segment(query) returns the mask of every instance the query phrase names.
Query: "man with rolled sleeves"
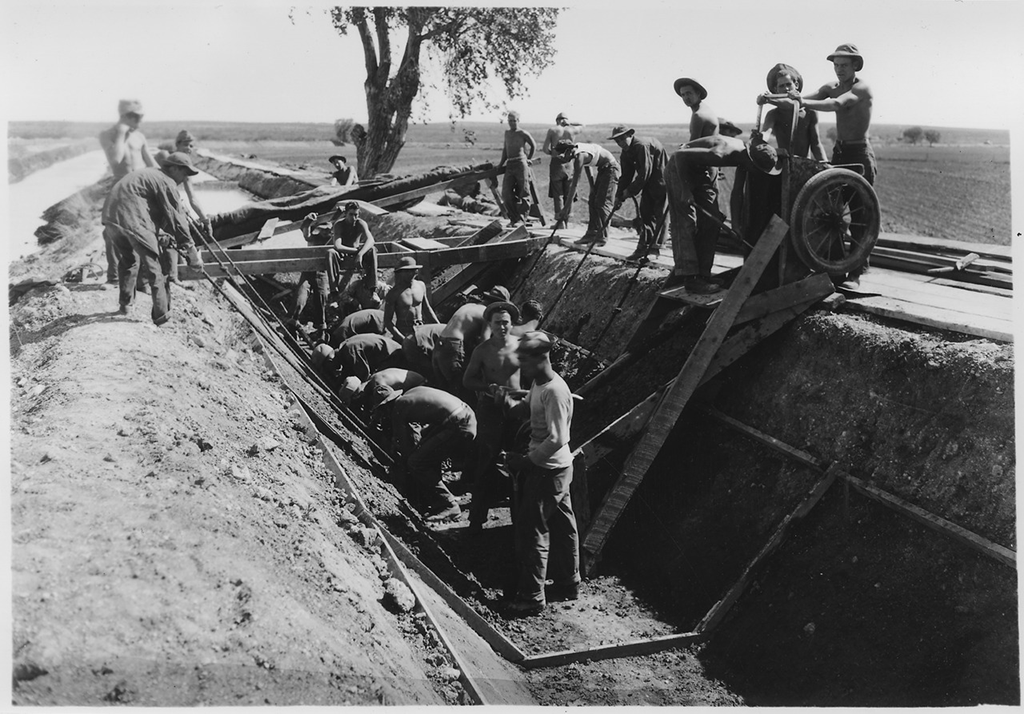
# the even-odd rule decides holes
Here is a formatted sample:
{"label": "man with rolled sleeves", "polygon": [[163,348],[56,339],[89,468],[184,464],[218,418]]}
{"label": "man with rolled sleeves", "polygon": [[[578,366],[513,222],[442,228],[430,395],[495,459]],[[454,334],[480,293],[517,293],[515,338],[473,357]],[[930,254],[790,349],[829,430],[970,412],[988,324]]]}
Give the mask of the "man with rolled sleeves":
{"label": "man with rolled sleeves", "polygon": [[170,305],[168,274],[170,257],[167,251],[173,236],[177,239],[178,250],[187,253],[189,265],[200,265],[200,259],[193,243],[188,222],[181,204],[178,186],[189,176],[198,173],[186,154],[175,152],[168,156],[162,168],[145,168],[128,173],[116,183],[108,198],[106,223],[118,260],[119,312],[127,315],[134,301],[136,283],[141,266],[145,267],[153,298],[152,319],[155,324],[162,325],[168,320]]}
{"label": "man with rolled sleeves", "polygon": [[[549,600],[577,600],[580,581],[578,531],[570,494],[573,471],[573,457],[569,446],[573,404],[572,394],[564,379],[554,371],[549,356],[552,344],[546,332],[535,331],[524,334],[517,349],[522,379],[533,381],[524,401],[511,408],[511,414],[528,415],[530,427],[530,443],[526,454],[510,452],[506,460],[507,468],[519,473],[520,493],[514,525],[519,573],[516,598],[508,605],[513,614],[527,615],[541,612]],[[545,581],[550,578],[552,586],[545,589]]]}
{"label": "man with rolled sleeves", "polygon": [[659,254],[662,241],[658,240],[666,209],[666,195],[664,172],[667,160],[665,149],[657,139],[637,136],[632,128],[624,126],[615,126],[610,137],[621,149],[620,160],[622,172],[619,182],[613,210],[617,210],[626,199],[640,195],[638,211],[638,243],[635,251],[626,260],[646,260]]}

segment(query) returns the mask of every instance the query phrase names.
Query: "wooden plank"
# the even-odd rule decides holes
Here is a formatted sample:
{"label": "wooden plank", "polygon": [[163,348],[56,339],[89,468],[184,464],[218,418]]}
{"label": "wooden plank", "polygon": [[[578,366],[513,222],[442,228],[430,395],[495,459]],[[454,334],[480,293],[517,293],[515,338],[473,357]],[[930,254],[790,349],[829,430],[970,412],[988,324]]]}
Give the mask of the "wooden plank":
{"label": "wooden plank", "polygon": [[[906,249],[876,246],[871,255],[877,255],[901,259],[927,266],[931,268],[938,267],[953,267],[965,256],[918,251]],[[1009,260],[998,258],[982,258],[976,254],[975,258],[963,272],[986,272],[1001,273],[1012,275],[1012,264]]]}
{"label": "wooden plank", "polygon": [[1005,246],[939,238],[903,234],[881,233],[876,245],[893,248],[919,250],[933,252],[954,252],[966,254],[972,252],[978,253],[983,257],[1008,260],[1012,259],[1012,246]]}
{"label": "wooden plank", "polygon": [[395,205],[436,193],[442,193],[451,187],[483,180],[495,174],[496,168],[483,172],[472,172],[443,181],[411,190],[376,199],[370,203],[381,208]]}
{"label": "wooden plank", "polygon": [[494,220],[489,223],[461,241],[456,245],[476,245],[488,242],[502,233],[504,229],[502,220]]}
{"label": "wooden plank", "polygon": [[785,517],[768,541],[746,567],[737,581],[720,601],[713,606],[697,626],[696,630],[703,635],[709,635],[744,591],[749,583],[756,569],[785,539],[792,524],[806,516],[820,500],[835,480],[840,470],[834,466],[829,468],[824,475],[812,488],[807,497],[789,514]]}
{"label": "wooden plank", "polygon": [[774,449],[796,461],[817,470],[822,470],[824,465],[823,461],[801,450],[791,446],[755,428],[745,424],[721,412],[712,406],[704,408],[705,413],[729,427],[762,443]]}
{"label": "wooden plank", "polygon": [[267,239],[274,235],[274,231],[279,221],[279,220],[276,216],[266,221],[256,237],[256,241],[262,241]]}
{"label": "wooden plank", "polygon": [[931,513],[907,501],[852,476],[846,475],[846,480],[856,491],[932,529],[942,533],[984,555],[1012,568],[1016,569],[1016,555],[1014,551],[989,540],[937,515]]}
{"label": "wooden plank", "polygon": [[[249,244],[264,239],[260,237],[263,230],[220,241],[217,243],[223,248],[231,248]],[[269,237],[280,235],[301,229],[301,220],[282,224],[277,223]],[[272,218],[271,221],[278,221],[278,218]]]}
{"label": "wooden plank", "polygon": [[381,532],[405,566],[414,572],[448,604],[478,634],[500,655],[511,662],[522,662],[526,656],[519,648],[500,632],[495,629],[483,617],[425,565],[398,539],[381,526]]}
{"label": "wooden plank", "polygon": [[741,324],[750,320],[757,319],[791,306],[801,304],[812,298],[820,299],[826,297],[832,293],[834,289],[832,282],[827,274],[822,273],[757,294],[751,296],[744,304],[736,318],[735,324]]}
{"label": "wooden plank", "polygon": [[593,661],[633,656],[647,655],[679,647],[684,647],[701,642],[706,639],[704,635],[698,632],[679,633],[612,645],[606,645],[584,650],[570,650],[529,656],[519,663],[527,669],[561,666],[576,662]]}
{"label": "wooden plank", "polygon": [[431,300],[431,304],[435,306],[442,304],[443,302],[467,286],[472,284],[479,276],[492,266],[488,263],[472,263],[467,265],[459,272],[434,291]]}
{"label": "wooden plank", "polygon": [[613,527],[670,433],[683,409],[696,389],[743,305],[746,301],[769,261],[789,230],[787,224],[774,215],[767,228],[750,253],[722,303],[711,315],[705,329],[674,382],[659,404],[638,444],[627,458],[621,475],[602,503],[582,543],[582,549],[588,556],[587,573],[592,569]]}
{"label": "wooden plank", "polygon": [[980,315],[959,313],[923,305],[916,305],[880,296],[848,300],[845,305],[846,309],[854,310],[942,330],[954,331],[1004,342],[1014,342],[1013,321]]}
{"label": "wooden plank", "polygon": [[725,341],[720,348],[709,366],[701,383],[708,381],[737,360],[766,338],[773,334],[819,301],[816,297],[804,303],[778,311],[746,325]]}
{"label": "wooden plank", "polygon": [[[935,264],[881,253],[873,253],[871,259],[872,265],[921,274],[927,274],[927,270],[933,267],[938,267]],[[968,269],[962,272],[945,274],[948,279],[955,275],[957,281],[969,282],[997,287],[1012,288],[1012,277],[1006,274],[990,272],[981,272]]]}
{"label": "wooden plank", "polygon": [[434,250],[442,248],[448,248],[449,246],[445,244],[428,238],[410,237],[401,239],[401,243],[406,245],[415,250],[421,251],[430,250]]}
{"label": "wooden plank", "polygon": [[907,274],[897,275],[890,273],[877,276],[873,270],[868,277],[862,278],[862,286],[879,293],[883,296],[915,304],[932,306],[959,312],[1012,319],[1013,300],[1004,296],[965,290],[958,286],[941,285],[936,283],[904,280]]}
{"label": "wooden plank", "polygon": [[671,300],[705,308],[712,308],[721,303],[726,292],[722,291],[710,294],[706,294],[690,293],[686,287],[681,286],[659,292],[658,296],[664,299]]}

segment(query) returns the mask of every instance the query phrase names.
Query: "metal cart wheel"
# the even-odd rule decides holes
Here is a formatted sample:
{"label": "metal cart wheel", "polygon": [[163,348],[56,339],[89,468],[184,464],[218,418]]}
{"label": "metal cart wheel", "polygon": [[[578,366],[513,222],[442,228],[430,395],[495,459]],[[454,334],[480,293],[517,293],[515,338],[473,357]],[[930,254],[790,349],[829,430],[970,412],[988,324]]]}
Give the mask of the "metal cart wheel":
{"label": "metal cart wheel", "polygon": [[798,192],[791,213],[791,239],[796,254],[812,270],[836,276],[844,275],[864,265],[878,238],[880,227],[880,215],[877,197],[871,185],[860,175],[847,169],[831,168],[810,177]]}

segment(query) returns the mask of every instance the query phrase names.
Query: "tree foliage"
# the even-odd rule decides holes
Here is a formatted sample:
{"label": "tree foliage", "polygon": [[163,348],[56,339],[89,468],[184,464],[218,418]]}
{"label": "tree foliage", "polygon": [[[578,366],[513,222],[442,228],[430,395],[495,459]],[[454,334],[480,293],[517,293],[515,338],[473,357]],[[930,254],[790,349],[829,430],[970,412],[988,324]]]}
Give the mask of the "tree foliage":
{"label": "tree foliage", "polygon": [[[332,23],[339,35],[346,36],[351,28],[357,32],[363,47],[368,122],[364,132],[350,132],[356,144],[359,176],[368,178],[391,169],[403,145],[414,100],[424,87],[420,63],[424,52],[439,65],[443,78],[443,88],[453,110],[452,116],[465,117],[474,108],[494,109],[497,105],[491,101],[491,83],[498,82],[510,100],[524,95],[526,77],[537,75],[550,65],[555,52],[553,44],[558,8],[414,7],[336,7],[329,10]],[[404,36],[404,47],[397,48]]]}
{"label": "tree foliage", "polygon": [[334,142],[336,145],[343,146],[349,142],[349,135],[354,123],[352,119],[348,118],[339,118],[334,123],[334,129],[335,135]]}
{"label": "tree foliage", "polygon": [[924,130],[919,126],[913,126],[903,130],[903,138],[915,145],[920,141],[924,134]]}
{"label": "tree foliage", "polygon": [[932,146],[941,141],[941,133],[936,130],[926,130],[924,133],[924,137],[931,147]]}

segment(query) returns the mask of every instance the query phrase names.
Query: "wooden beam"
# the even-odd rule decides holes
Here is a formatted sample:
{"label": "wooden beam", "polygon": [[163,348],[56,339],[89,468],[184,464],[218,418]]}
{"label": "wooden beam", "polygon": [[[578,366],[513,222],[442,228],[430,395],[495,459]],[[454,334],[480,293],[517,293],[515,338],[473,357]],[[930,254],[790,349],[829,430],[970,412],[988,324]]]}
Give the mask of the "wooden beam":
{"label": "wooden beam", "polygon": [[801,450],[791,446],[755,428],[745,424],[721,412],[716,408],[709,406],[704,409],[705,413],[725,425],[774,449],[796,461],[816,470],[822,470],[824,463],[823,461]]}
{"label": "wooden beam", "polygon": [[931,513],[899,497],[884,491],[855,477],[847,475],[846,480],[856,491],[932,529],[940,532],[975,550],[1003,564],[1016,569],[1016,555],[1014,551],[991,541],[941,517]]}
{"label": "wooden beam", "polygon": [[479,635],[500,655],[509,661],[520,663],[527,657],[517,646],[496,629],[473,608],[469,605],[442,580],[428,568],[398,539],[381,526],[381,532],[405,566],[414,572],[431,588]]}
{"label": "wooden beam", "polygon": [[1003,246],[913,235],[884,233],[879,236],[877,246],[907,250],[916,250],[937,253],[960,253],[964,254],[975,252],[982,256],[999,260],[1012,260],[1012,246]]}
{"label": "wooden beam", "polygon": [[471,235],[460,241],[457,245],[461,246],[466,245],[476,245],[488,242],[502,233],[504,229],[502,220],[494,220]]}
{"label": "wooden beam", "polygon": [[812,298],[820,299],[826,297],[832,293],[834,289],[832,282],[827,274],[819,273],[798,281],[786,284],[780,287],[750,296],[739,312],[736,319],[735,324],[740,324],[747,321],[757,319],[791,306],[801,304]]}
{"label": "wooden beam", "polygon": [[697,626],[696,631],[706,636],[713,630],[744,591],[752,578],[755,570],[785,539],[792,524],[808,514],[827,491],[838,475],[838,469],[831,466],[821,479],[816,483],[807,496],[790,514],[785,517],[768,541],[746,567],[737,581],[720,601],[713,606]]}
{"label": "wooden beam", "polygon": [[472,172],[444,181],[384,197],[372,201],[373,205],[382,208],[395,205],[436,193],[443,192],[449,188],[459,185],[476,182],[496,175],[497,168],[482,172]]}
{"label": "wooden beam", "polygon": [[[219,241],[218,244],[223,248],[232,248],[249,244],[263,239],[261,236],[267,224],[264,224],[264,228],[259,231]],[[274,220],[275,224],[271,235],[279,235],[301,229],[301,221],[298,221],[281,224],[277,223],[277,217],[270,219],[267,223]]]}
{"label": "wooden beam", "polygon": [[673,385],[664,396],[648,423],[647,429],[627,459],[621,476],[606,496],[583,540],[581,550],[588,555],[587,573],[592,569],[612,529],[668,437],[683,409],[696,389],[743,305],[788,231],[788,225],[777,216],[773,216],[768,226],[754,247],[722,302],[710,317],[704,331],[683,366]]}
{"label": "wooden beam", "polygon": [[570,650],[525,657],[519,664],[528,669],[561,666],[576,662],[593,661],[616,658],[651,654],[679,647],[684,647],[701,642],[706,638],[699,632],[684,633],[662,636],[612,645],[606,645],[584,650]]}
{"label": "wooden beam", "polygon": [[279,221],[278,217],[273,217],[266,221],[256,237],[257,242],[265,240],[274,235],[274,231]]}

